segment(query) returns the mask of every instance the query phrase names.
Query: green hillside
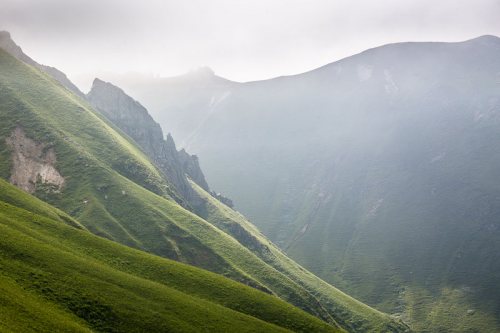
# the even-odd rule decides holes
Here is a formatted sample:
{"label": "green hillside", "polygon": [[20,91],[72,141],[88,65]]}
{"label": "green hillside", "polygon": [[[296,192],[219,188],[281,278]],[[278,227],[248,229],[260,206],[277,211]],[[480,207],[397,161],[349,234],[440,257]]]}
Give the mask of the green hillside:
{"label": "green hillside", "polygon": [[[158,80],[157,92],[173,88],[186,93],[138,97],[158,108],[150,110],[153,115],[162,114],[162,127],[177,134],[186,149],[200,157],[202,167],[213,188],[231,197],[236,207],[291,258],[324,280],[369,305],[403,319],[414,329],[426,332],[453,331],[500,332],[500,174],[500,92],[499,87],[500,57],[500,37],[483,36],[468,41],[449,43],[397,43],[374,48],[305,73],[254,82],[218,86],[213,74],[209,83],[199,78],[197,85],[177,78]],[[189,129],[168,122],[169,115],[177,115],[179,124],[189,124]]]}
{"label": "green hillside", "polygon": [[[33,187],[35,195],[67,213],[90,232],[117,242],[168,258],[201,267],[273,294],[334,325],[338,322],[351,331],[405,331],[407,326],[396,322],[388,316],[361,304],[313,276],[282,255],[268,261],[262,259],[259,253],[239,242],[232,236],[178,205],[172,198],[177,195],[175,190],[150,162],[141,150],[126,136],[92,110],[87,103],[58,84],[48,76],[0,51],[0,177],[13,180],[11,175],[18,175],[19,179],[30,175],[31,168],[40,167],[51,171],[48,175],[64,181],[61,187],[42,179],[31,179],[26,185]],[[30,162],[16,165],[12,155]],[[292,270],[302,270],[300,275]]]}
{"label": "green hillside", "polygon": [[0,180],[0,228],[2,236],[0,240],[0,327],[2,331],[87,332],[93,331],[114,332],[143,332],[147,331],[192,332],[206,331],[277,332],[293,331],[302,332],[338,332],[339,330],[277,298],[209,272],[186,265],[144,253],[95,236],[86,231],[74,226],[65,214]]}
{"label": "green hillside", "polygon": [[351,331],[368,331],[393,332],[401,330],[406,331],[406,327],[390,318],[381,312],[377,311],[345,294],[306,270],[288,257],[278,248],[268,240],[241,214],[224,205],[204,191],[195,184],[191,184],[206,201],[205,207],[206,211],[205,216],[207,221],[231,235],[257,255],[261,260],[272,267],[292,281],[310,292],[318,301],[334,318],[341,326]]}

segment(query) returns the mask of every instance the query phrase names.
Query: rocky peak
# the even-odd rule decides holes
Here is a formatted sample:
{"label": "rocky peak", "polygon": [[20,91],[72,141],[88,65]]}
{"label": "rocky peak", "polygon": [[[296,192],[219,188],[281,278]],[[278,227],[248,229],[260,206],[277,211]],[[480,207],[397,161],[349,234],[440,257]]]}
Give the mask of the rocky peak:
{"label": "rocky peak", "polygon": [[183,168],[188,176],[197,184],[205,190],[210,192],[209,186],[201,169],[199,163],[198,157],[195,155],[191,155],[183,149],[181,149],[178,154],[181,163]]}
{"label": "rocky peak", "polygon": [[190,185],[186,176],[188,176],[201,187],[209,191],[209,187],[199,166],[197,158],[190,155],[183,150],[178,152],[173,138],[170,133],[164,138],[162,129],[149,114],[147,110],[138,102],[129,96],[120,88],[99,79],[95,79],[92,88],[87,97],[92,106],[133,139],[151,159],[172,184],[183,199],[193,207],[199,205],[199,198]]}
{"label": "rocky peak", "polygon": [[170,148],[176,150],[176,145],[174,140],[171,134],[172,133],[168,133],[166,137],[166,145]]}
{"label": "rocky peak", "polygon": [[141,104],[129,96],[120,88],[96,78],[94,81],[91,89],[87,96],[88,101],[99,111],[137,142],[148,155],[152,156],[156,156],[160,154],[162,149],[163,133],[159,124],[157,124]]}

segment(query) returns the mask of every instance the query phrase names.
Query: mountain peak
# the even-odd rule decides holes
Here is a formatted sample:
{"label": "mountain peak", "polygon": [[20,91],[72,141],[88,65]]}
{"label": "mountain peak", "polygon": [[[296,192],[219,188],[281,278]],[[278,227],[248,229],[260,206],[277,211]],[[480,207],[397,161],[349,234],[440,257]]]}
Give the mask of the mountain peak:
{"label": "mountain peak", "polygon": [[211,68],[206,66],[202,66],[202,67],[195,68],[189,71],[185,74],[180,76],[187,78],[191,80],[211,80],[217,77],[214,72]]}
{"label": "mountain peak", "polygon": [[176,147],[175,142],[171,134],[172,133],[167,133],[166,137],[165,141],[166,140],[168,146],[174,148],[172,149],[176,150]]}
{"label": "mountain peak", "polygon": [[104,81],[96,77],[95,79],[94,77],[93,84],[94,85],[95,85],[107,83],[107,82]]}
{"label": "mountain peak", "polygon": [[91,89],[91,91],[97,89],[110,89],[120,91],[120,92],[124,93],[122,89],[116,86],[109,82],[107,82],[98,78],[95,78],[93,81]]}
{"label": "mountain peak", "polygon": [[9,32],[4,30],[0,31],[0,38],[7,38],[11,39],[11,36]]}
{"label": "mountain peak", "polygon": [[108,103],[112,103],[114,106],[111,110],[120,114],[124,111],[133,111],[132,114],[140,114],[145,117],[154,122],[145,107],[139,102],[130,96],[121,88],[109,82],[96,78],[95,77],[90,92],[85,96],[95,107],[100,108],[100,103],[104,103],[103,106],[107,106],[104,110],[110,109]]}
{"label": "mountain peak", "polygon": [[210,67],[206,66],[202,66],[190,71],[190,74],[198,75],[211,76],[215,76],[215,73]]}
{"label": "mountain peak", "polygon": [[484,35],[468,40],[468,42],[478,42],[482,44],[500,44],[500,37],[493,35]]}
{"label": "mountain peak", "polygon": [[121,95],[124,99],[129,101],[131,103],[138,104],[143,111],[143,113],[148,113],[146,109],[136,100],[130,96],[121,88],[117,86],[110,82],[105,81],[98,78],[94,78],[90,92],[87,95],[88,98],[92,98],[90,96],[97,94],[99,95],[106,94],[110,93],[116,95]]}
{"label": "mountain peak", "polygon": [[31,65],[39,65],[35,61],[25,54],[20,46],[16,44],[14,40],[11,38],[11,34],[7,31],[0,31],[0,48],[1,48],[8,52],[8,53],[22,61]]}
{"label": "mountain peak", "polygon": [[500,37],[493,35],[484,35],[480,36],[474,39],[479,40],[489,40],[500,41]]}

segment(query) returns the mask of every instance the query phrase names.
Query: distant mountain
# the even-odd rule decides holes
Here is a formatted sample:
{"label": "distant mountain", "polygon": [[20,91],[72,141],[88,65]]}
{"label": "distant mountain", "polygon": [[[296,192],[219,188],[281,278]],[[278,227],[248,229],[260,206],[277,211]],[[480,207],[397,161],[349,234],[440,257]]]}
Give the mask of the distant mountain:
{"label": "distant mountain", "polygon": [[[184,147],[200,156],[204,170],[213,187],[226,193],[235,200],[235,205],[290,256],[324,279],[378,308],[405,318],[415,329],[423,331],[500,331],[500,309],[500,200],[500,38],[493,36],[484,36],[459,43],[396,43],[372,49],[303,74],[247,83],[228,82],[211,74],[197,78],[193,75],[154,81],[152,93],[139,95],[163,127],[177,134]],[[134,91],[146,91],[150,85],[144,85]],[[175,123],[164,121],[173,115],[177,119]]]}
{"label": "distant mountain", "polygon": [[[161,132],[144,108],[118,88],[98,82],[99,90],[110,95],[95,95],[90,99],[101,106],[97,111],[85,100],[72,93],[32,65],[24,63],[0,49],[0,173],[0,177],[69,215],[64,218],[95,235],[146,252],[206,269],[278,297],[326,322],[330,326],[325,326],[299,311],[296,324],[282,322],[283,315],[269,316],[269,321],[296,331],[314,331],[320,328],[337,332],[341,327],[354,332],[403,332],[408,329],[405,324],[354,299],[321,280],[287,257],[242,216],[215,198],[203,188],[204,184],[194,174],[196,159],[187,157],[185,151],[178,151],[163,139]],[[194,325],[193,331],[204,325],[196,316],[186,317],[186,313],[199,313],[193,307],[175,316],[175,310],[158,308],[168,293],[152,292],[150,300],[141,299],[132,304],[127,301],[116,308],[109,304],[137,287],[114,278],[115,275],[95,275],[92,270],[84,270],[79,278],[88,282],[68,290],[61,280],[47,278],[41,288],[63,305],[78,316],[89,316],[93,329],[106,330],[100,326],[116,323],[113,318],[94,317],[94,311],[100,311],[103,299],[106,311],[120,311],[115,320],[141,321],[152,309]],[[106,251],[76,243],[59,247],[58,252],[68,247],[77,254],[82,250],[90,264],[96,257],[108,264],[130,273],[135,262],[142,262],[133,273],[155,280],[162,266],[150,266],[148,259],[120,259],[120,252],[107,258]],[[178,199],[186,199],[161,163],[175,157],[175,150],[181,168],[186,171],[188,184],[203,204],[197,210],[179,205]],[[26,243],[19,243],[12,259],[24,262],[36,254],[34,261],[49,260],[39,271],[49,277],[58,271],[67,272],[58,260],[52,261],[57,255],[46,257],[40,251],[22,252]],[[212,312],[212,305],[201,302],[207,325],[218,331],[225,331],[218,326],[228,322]],[[73,236],[71,232],[63,230],[49,238],[44,231],[34,237],[55,246]],[[225,289],[216,301],[233,310],[232,292]],[[238,298],[238,309],[265,316],[264,305],[253,304],[259,309],[251,310]],[[99,281],[103,279],[121,287],[124,293],[115,293],[116,298],[109,298],[112,291]],[[2,272],[8,272],[16,282],[19,276],[15,264],[7,267],[2,264]],[[182,292],[187,293],[197,282],[186,277]],[[134,304],[145,304],[144,313],[138,314],[136,309],[123,313]],[[13,214],[13,227],[19,228],[24,219]],[[3,235],[2,254],[12,240]],[[157,321],[145,321],[141,325],[153,325],[148,329],[153,330]],[[72,261],[75,254],[71,254],[68,263],[77,268],[79,262]],[[200,283],[200,288],[209,294],[212,288]],[[21,195],[15,194],[12,200],[18,204]],[[248,323],[248,331],[261,331]],[[37,270],[37,265],[26,268],[26,272]],[[30,288],[29,284],[20,284],[17,289]],[[221,309],[222,317],[233,316]],[[102,296],[99,289],[91,286],[103,286]],[[170,151],[164,155],[164,144]],[[73,294],[86,296],[75,299]],[[36,206],[30,212],[39,213]],[[40,219],[32,223],[39,226]],[[217,318],[224,320],[216,325]],[[196,278],[196,270],[191,274]],[[79,300],[83,302],[81,310]]]}
{"label": "distant mountain", "polygon": [[209,67],[201,67],[184,75],[168,78],[142,76],[130,74],[118,75],[109,75],[105,78],[123,88],[130,94],[142,102],[164,129],[172,133],[173,137],[179,142],[181,147],[185,147],[189,140],[209,117],[212,110],[216,108],[219,103],[229,96],[231,89],[241,84],[219,77]]}

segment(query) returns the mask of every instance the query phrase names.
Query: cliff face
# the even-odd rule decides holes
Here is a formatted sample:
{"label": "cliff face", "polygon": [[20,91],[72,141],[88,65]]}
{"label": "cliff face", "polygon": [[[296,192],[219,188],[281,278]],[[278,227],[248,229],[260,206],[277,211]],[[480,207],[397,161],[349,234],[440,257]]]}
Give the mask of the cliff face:
{"label": "cliff face", "polygon": [[64,73],[60,71],[56,68],[44,65],[38,63],[23,52],[21,48],[13,41],[9,32],[5,31],[0,31],[0,47],[16,58],[43,71],[52,77],[61,84],[65,87],[73,92],[79,96],[85,99],[85,96],[67,77]]}
{"label": "cliff face", "polygon": [[204,189],[209,191],[209,187],[201,170],[196,156],[192,156],[183,150],[177,151],[175,143],[170,133],[165,139],[160,125],[156,123],[143,106],[128,95],[121,89],[109,83],[95,79],[91,90],[87,96],[88,101],[99,111],[136,142],[153,161],[170,182],[174,185],[178,193],[182,198],[181,203],[196,207],[200,205],[200,199],[189,184],[187,176]]}
{"label": "cliff face", "polygon": [[[198,157],[195,155],[191,155],[182,149],[178,152],[178,156],[184,171],[192,180],[206,191],[210,191],[208,184],[202,171],[200,167]],[[170,133],[169,136],[171,138]]]}

